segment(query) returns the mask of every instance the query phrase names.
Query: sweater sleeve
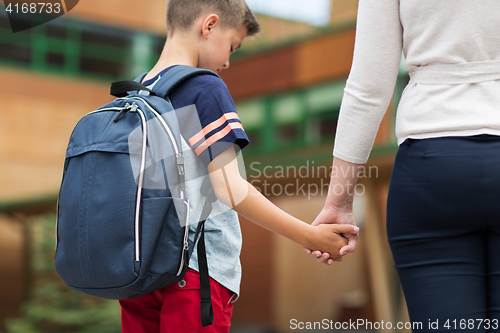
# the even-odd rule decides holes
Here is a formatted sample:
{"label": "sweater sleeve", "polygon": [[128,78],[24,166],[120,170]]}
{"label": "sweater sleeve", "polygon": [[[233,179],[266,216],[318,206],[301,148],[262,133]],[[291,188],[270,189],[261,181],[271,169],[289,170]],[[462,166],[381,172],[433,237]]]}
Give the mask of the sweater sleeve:
{"label": "sweater sleeve", "polygon": [[397,77],[402,51],[403,29],[401,25],[399,13],[399,0],[359,0],[355,46],[352,66],[345,88],[339,118],[334,147],[334,156],[346,161],[359,164],[363,164],[367,161],[381,121],[390,103]]}

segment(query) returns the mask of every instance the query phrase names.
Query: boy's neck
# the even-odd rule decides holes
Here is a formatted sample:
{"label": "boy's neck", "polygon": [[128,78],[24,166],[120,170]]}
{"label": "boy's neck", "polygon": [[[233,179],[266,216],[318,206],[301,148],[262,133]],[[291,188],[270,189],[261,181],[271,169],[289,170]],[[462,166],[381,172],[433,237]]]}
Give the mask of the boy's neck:
{"label": "boy's neck", "polygon": [[197,67],[198,63],[198,52],[196,46],[196,41],[188,34],[184,34],[180,32],[168,38],[160,56],[156,64],[146,76],[142,82],[153,78],[164,69],[176,65],[185,65],[193,67]]}

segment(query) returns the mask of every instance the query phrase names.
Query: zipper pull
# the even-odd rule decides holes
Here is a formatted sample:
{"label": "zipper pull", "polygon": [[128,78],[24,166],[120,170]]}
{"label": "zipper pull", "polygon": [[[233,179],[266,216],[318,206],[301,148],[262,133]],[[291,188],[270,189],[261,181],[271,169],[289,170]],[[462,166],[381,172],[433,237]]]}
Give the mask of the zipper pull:
{"label": "zipper pull", "polygon": [[121,116],[121,115],[127,111],[132,112],[137,112],[138,108],[138,106],[134,101],[132,104],[126,103],[125,107],[124,107],[114,119],[114,122],[117,122]]}
{"label": "zipper pull", "polygon": [[136,103],[134,101],[131,106],[130,104],[130,106],[129,111],[132,112],[137,112],[138,107]]}
{"label": "zipper pull", "polygon": [[188,242],[184,242],[184,248],[182,249],[186,250],[189,250],[189,243]]}
{"label": "zipper pull", "polygon": [[114,122],[117,122],[123,113],[127,111],[131,108],[131,105],[128,103],[127,102],[125,106],[114,119]]}

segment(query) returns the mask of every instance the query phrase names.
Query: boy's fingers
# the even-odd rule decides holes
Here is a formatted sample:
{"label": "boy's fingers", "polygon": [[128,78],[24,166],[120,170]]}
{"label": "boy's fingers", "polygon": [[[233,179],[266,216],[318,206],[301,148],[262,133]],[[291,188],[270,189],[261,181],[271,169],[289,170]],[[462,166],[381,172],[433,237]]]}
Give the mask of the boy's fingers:
{"label": "boy's fingers", "polygon": [[348,224],[331,224],[332,228],[332,231],[336,233],[347,234],[356,234],[359,232],[359,228],[355,226]]}

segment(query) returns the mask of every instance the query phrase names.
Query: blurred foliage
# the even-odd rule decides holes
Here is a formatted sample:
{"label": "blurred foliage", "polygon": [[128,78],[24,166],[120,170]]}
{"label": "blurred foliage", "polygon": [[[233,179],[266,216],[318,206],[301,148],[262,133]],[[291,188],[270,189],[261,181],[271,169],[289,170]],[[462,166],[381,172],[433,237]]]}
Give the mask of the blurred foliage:
{"label": "blurred foliage", "polygon": [[120,307],[117,301],[101,299],[78,292],[66,286],[56,272],[54,264],[55,246],[55,215],[52,214],[28,221],[29,232],[31,239],[30,243],[31,281],[28,300],[24,303],[23,317],[7,321],[7,333],[121,333],[120,314]]}

